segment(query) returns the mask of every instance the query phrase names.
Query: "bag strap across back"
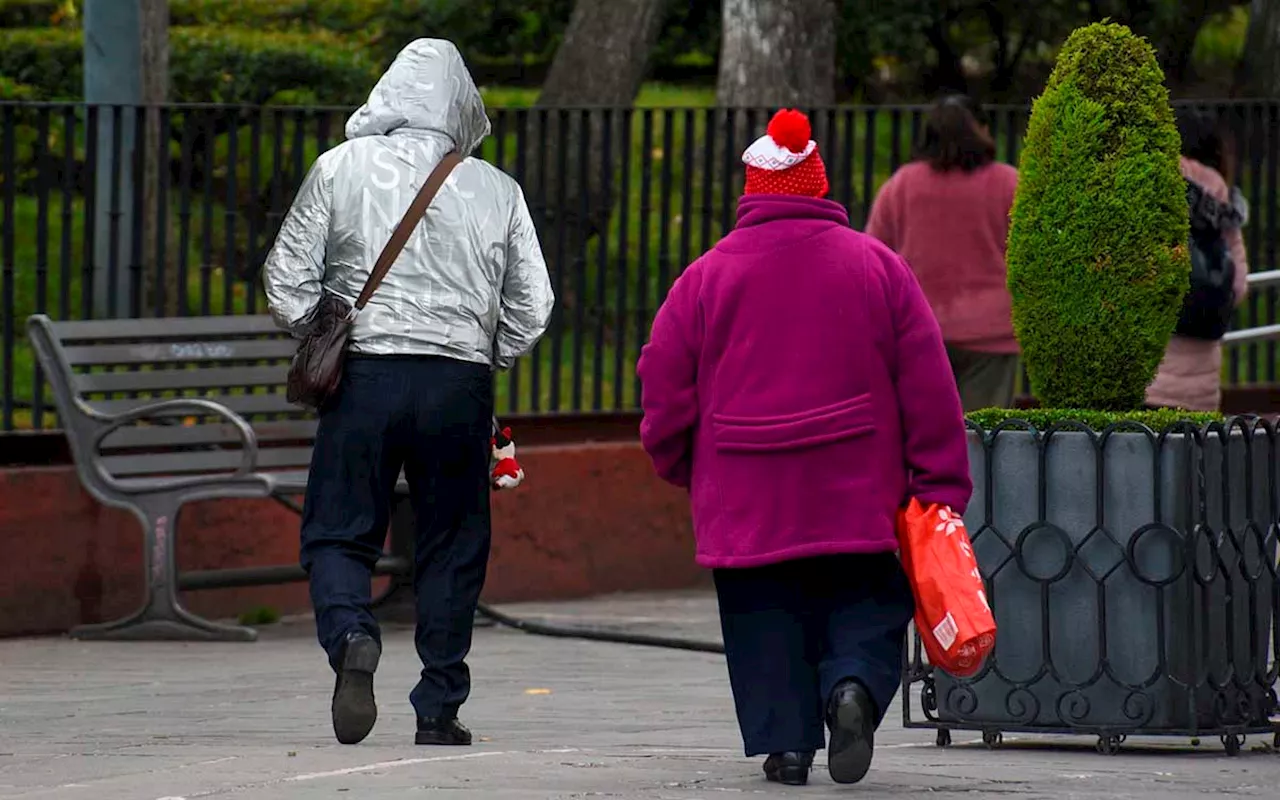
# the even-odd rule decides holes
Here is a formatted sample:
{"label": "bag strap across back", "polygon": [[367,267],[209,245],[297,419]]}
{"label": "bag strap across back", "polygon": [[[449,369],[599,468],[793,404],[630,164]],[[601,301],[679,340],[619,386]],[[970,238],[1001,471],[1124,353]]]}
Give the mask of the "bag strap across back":
{"label": "bag strap across back", "polygon": [[354,313],[364,308],[388,273],[390,268],[401,252],[432,201],[452,171],[464,159],[455,151],[451,151],[436,166],[415,197],[380,254],[353,308]]}

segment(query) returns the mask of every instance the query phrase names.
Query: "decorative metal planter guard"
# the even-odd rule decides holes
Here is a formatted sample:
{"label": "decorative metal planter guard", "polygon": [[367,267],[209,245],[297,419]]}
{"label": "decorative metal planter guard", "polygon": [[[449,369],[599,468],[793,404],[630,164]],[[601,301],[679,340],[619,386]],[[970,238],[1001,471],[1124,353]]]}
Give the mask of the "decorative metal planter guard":
{"label": "decorative metal planter guard", "polygon": [[1099,753],[1114,754],[1129,735],[1217,736],[1234,756],[1249,735],[1267,735],[1280,749],[1280,724],[1275,687],[1280,669],[1280,581],[1277,577],[1277,545],[1280,534],[1280,441],[1276,427],[1253,418],[1235,418],[1200,429],[1188,423],[1157,433],[1141,425],[1121,423],[1099,432],[1074,422],[1039,431],[1024,423],[1005,423],[989,431],[970,423],[969,453],[976,491],[965,518],[998,622],[997,648],[978,676],[959,680],[927,665],[917,637],[904,672],[903,710],[905,727],[937,729],[939,747],[951,744],[951,730],[980,730],[988,747],[999,746],[1004,732],[1097,736]]}

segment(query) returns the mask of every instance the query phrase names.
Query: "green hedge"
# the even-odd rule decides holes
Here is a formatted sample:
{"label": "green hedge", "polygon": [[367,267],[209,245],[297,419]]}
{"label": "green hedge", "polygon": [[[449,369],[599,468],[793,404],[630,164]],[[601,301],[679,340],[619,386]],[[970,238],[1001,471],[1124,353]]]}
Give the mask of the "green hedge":
{"label": "green hedge", "polygon": [[436,5],[454,0],[412,0],[398,4],[392,0],[169,0],[170,26],[230,26],[269,30],[319,29],[342,33],[362,33],[395,5]]}
{"label": "green hedge", "polygon": [[[361,34],[388,17],[406,19],[415,15],[421,17],[445,10],[452,11],[463,5],[463,0],[169,0],[170,22],[171,27],[194,27],[210,25],[251,28],[258,30],[324,30],[341,33]],[[0,0],[0,28],[31,28],[60,24],[77,25],[83,12],[84,0]]]}
{"label": "green hedge", "polygon": [[1025,423],[1043,431],[1055,425],[1073,422],[1080,423],[1100,432],[1113,424],[1128,423],[1144,425],[1158,433],[1180,423],[1190,423],[1199,428],[1224,419],[1222,414],[1183,411],[1174,409],[1159,409],[1146,411],[1112,412],[1077,409],[984,409],[967,414],[968,419],[988,430],[1004,423],[1018,422]]}
{"label": "green hedge", "polygon": [[483,62],[488,59],[513,56],[547,62],[552,56],[572,10],[572,0],[172,0],[170,7],[171,25],[201,26],[212,25],[250,27],[260,30],[322,30],[340,34],[367,47],[372,58],[385,66],[411,40],[425,36],[447,38],[456,43],[469,60]]}
{"label": "green hedge", "polygon": [[1180,142],[1162,73],[1151,45],[1118,24],[1095,24],[1074,32],[1063,48],[1044,94],[1035,102],[1020,163],[1020,181],[1013,210],[1008,252],[1009,285],[1013,298],[1013,319],[1034,393],[1046,407],[1123,411],[1139,408],[1167,348],[1189,283],[1188,226],[1185,186],[1179,170]]}
{"label": "green hedge", "polygon": [[18,82],[0,74],[0,100],[9,101],[23,101],[35,99],[36,93],[32,87]]}
{"label": "green hedge", "polygon": [[176,28],[171,31],[171,98],[180,102],[264,103],[270,101],[348,105],[356,105],[364,101],[381,72],[380,65],[374,62],[363,49],[335,35],[319,33],[308,34],[254,31],[219,28]]}
{"label": "green hedge", "polygon": [[[339,36],[344,47],[362,49],[369,59],[384,68],[407,43],[422,36],[446,37],[459,46],[480,82],[540,80],[559,46],[575,0],[170,0],[170,25],[174,28],[236,28],[262,32],[327,33]],[[709,70],[718,51],[719,12],[712,5],[672,6],[652,59],[657,75]],[[9,7],[7,28],[40,28],[56,24],[72,28],[79,26],[83,0],[0,0],[0,20]]]}
{"label": "green hedge", "polygon": [[[363,101],[381,70],[363,49],[332,34],[261,31],[242,29],[198,27],[170,30],[170,99],[176,102],[266,103],[281,102],[354,105]],[[41,29],[0,30],[0,76],[29,87],[42,99],[77,99],[83,96],[82,36],[79,30],[45,28]]]}
{"label": "green hedge", "polygon": [[29,87],[40,99],[77,99],[83,96],[82,39],[79,30],[43,28],[0,30],[0,75]]}
{"label": "green hedge", "polygon": [[0,0],[0,28],[25,28],[49,26],[74,20],[75,5],[68,5],[67,0]]}

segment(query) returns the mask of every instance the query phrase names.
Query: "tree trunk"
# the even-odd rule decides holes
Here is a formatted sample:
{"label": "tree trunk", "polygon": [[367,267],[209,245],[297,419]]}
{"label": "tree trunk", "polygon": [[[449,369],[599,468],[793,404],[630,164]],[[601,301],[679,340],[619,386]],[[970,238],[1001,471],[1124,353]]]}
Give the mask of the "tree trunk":
{"label": "tree trunk", "polygon": [[926,90],[931,94],[954,93],[967,93],[969,89],[967,76],[962,61],[962,55],[953,44],[949,30],[954,19],[950,18],[936,21],[926,29],[925,34],[936,55],[936,63],[926,76]]}
{"label": "tree trunk", "polygon": [[835,54],[836,4],[831,0],[723,0],[722,44],[717,91],[717,104],[732,108],[752,107],[773,109],[781,107],[811,108],[832,105],[835,98]]}
{"label": "tree trunk", "polygon": [[1250,15],[1245,50],[1237,75],[1235,95],[1244,97],[1275,98],[1280,97],[1280,0],[1253,0],[1250,7]]}
{"label": "tree trunk", "polygon": [[619,151],[624,117],[601,109],[630,109],[647,73],[649,58],[660,32],[668,0],[577,0],[562,42],[557,51],[533,113],[528,116],[526,131],[526,162],[522,182],[530,209],[558,286],[559,307],[574,305],[573,287],[562,285],[570,264],[581,256],[588,239],[607,228],[613,202],[611,180],[628,155]]}
{"label": "tree trunk", "polygon": [[658,38],[667,0],[578,0],[539,96],[537,106],[551,108],[593,105],[615,107],[631,106],[647,72],[649,56]]}
{"label": "tree trunk", "polygon": [[[726,110],[717,121],[717,130],[725,132],[716,140],[715,163],[726,166],[717,182],[741,178],[742,171],[737,152],[725,153],[730,142],[738,152],[763,133],[771,112],[781,108],[797,108],[807,111],[834,105],[837,3],[832,0],[723,0],[720,59],[716,103]],[[813,118],[813,138],[820,142],[827,141],[826,114]],[[756,110],[764,112],[764,117],[754,117]]]}
{"label": "tree trunk", "polygon": [[[990,1],[982,3],[981,9],[996,45],[990,92],[992,100],[1003,102],[1017,100],[1010,97],[1017,83],[1018,72],[1025,56],[1033,44],[1038,41],[1042,21],[1035,13],[1027,13],[1018,3]],[[1013,31],[1018,31],[1015,45]]]}
{"label": "tree trunk", "polygon": [[169,11],[167,0],[139,0],[142,78],[142,101],[149,107],[145,115],[145,129],[139,135],[138,153],[142,156],[142,240],[143,296],[150,309],[160,308],[167,315],[177,314],[184,287],[179,286],[176,274],[171,280],[164,280],[169,271],[156,261],[165,257],[155,246],[161,225],[168,225],[167,209],[158,208],[160,181],[168,179],[168,142],[161,142],[160,105],[168,101],[169,49],[168,41]]}

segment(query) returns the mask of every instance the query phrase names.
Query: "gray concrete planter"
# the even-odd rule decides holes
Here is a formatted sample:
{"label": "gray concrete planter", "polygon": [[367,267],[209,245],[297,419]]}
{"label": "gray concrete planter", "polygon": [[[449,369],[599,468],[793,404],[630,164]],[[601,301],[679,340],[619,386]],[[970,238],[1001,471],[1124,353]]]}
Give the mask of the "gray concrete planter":
{"label": "gray concrete planter", "polygon": [[962,681],[928,667],[915,647],[904,678],[908,690],[918,683],[924,720],[912,720],[912,691],[903,692],[907,726],[939,728],[939,744],[949,744],[951,729],[980,729],[991,746],[1009,731],[1097,735],[1100,752],[1114,753],[1127,735],[1220,736],[1230,753],[1238,752],[1246,734],[1269,734],[1280,746],[1280,730],[1269,719],[1276,713],[1278,584],[1277,535],[1280,530],[1280,451],[1275,430],[1255,421],[1235,420],[1203,430],[1187,426],[1160,433],[1132,424],[1098,432],[1070,423],[1040,432],[1018,424],[970,432],[969,451],[976,494],[965,517],[998,623],[997,650],[979,675]]}

